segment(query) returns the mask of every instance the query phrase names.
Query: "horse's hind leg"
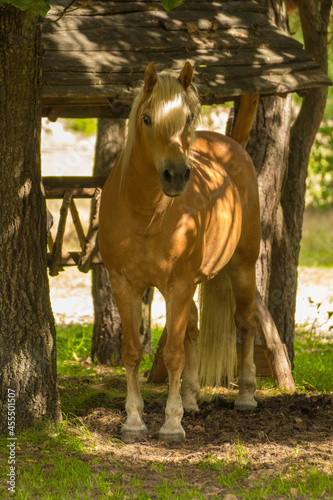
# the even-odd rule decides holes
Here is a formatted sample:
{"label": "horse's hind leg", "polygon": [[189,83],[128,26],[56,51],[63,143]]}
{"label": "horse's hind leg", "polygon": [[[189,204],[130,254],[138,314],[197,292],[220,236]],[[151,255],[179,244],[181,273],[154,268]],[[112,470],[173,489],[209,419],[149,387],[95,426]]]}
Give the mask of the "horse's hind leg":
{"label": "horse's hind leg", "polygon": [[128,287],[125,280],[118,280],[112,279],[111,284],[121,318],[123,331],[122,359],[126,370],[127,382],[127,397],[125,406],[127,415],[126,421],[122,428],[122,440],[126,443],[130,443],[147,438],[147,428],[143,421],[142,416],[144,405],[139,386],[139,368],[142,356],[142,348],[139,335],[141,322],[141,295],[134,292],[132,288]]}
{"label": "horse's hind leg", "polygon": [[198,325],[198,313],[196,304],[192,301],[188,323],[185,335],[184,348],[185,346],[185,363],[182,378],[181,390],[183,407],[187,411],[198,411],[199,409],[197,404],[197,400],[200,393],[200,386],[198,374],[197,357],[197,338],[199,334]]}
{"label": "horse's hind leg", "polygon": [[234,315],[237,331],[241,344],[241,350],[239,364],[239,393],[235,403],[235,408],[240,409],[248,409],[257,407],[257,403],[254,397],[254,393],[256,388],[256,368],[253,360],[254,342],[254,337],[257,324],[257,311],[255,297],[255,267],[250,265],[243,265],[239,263],[236,265],[232,265],[228,266],[229,277],[230,276],[236,304],[236,310]]}

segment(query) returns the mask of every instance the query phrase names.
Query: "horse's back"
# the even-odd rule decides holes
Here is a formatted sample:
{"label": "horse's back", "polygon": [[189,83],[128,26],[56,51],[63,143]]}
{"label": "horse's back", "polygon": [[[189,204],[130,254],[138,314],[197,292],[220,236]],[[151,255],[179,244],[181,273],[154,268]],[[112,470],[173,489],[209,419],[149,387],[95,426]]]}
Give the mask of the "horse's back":
{"label": "horse's back", "polygon": [[193,150],[197,151],[205,161],[209,161],[221,168],[230,176],[237,187],[243,204],[245,200],[245,194],[255,198],[258,191],[257,178],[254,166],[250,157],[244,148],[231,138],[216,132],[208,131],[198,131],[196,134],[196,139],[193,146]]}
{"label": "horse's back", "polygon": [[256,172],[252,161],[245,149],[232,139],[219,133],[208,131],[198,131],[193,146],[193,153],[195,160],[201,164],[201,168],[208,172],[217,171],[222,177],[226,179],[225,185],[231,184],[236,188],[239,199],[241,218],[237,216],[236,202],[235,208],[230,211],[232,218],[232,224],[235,232],[235,226],[239,226],[239,233],[238,242],[235,248],[235,257],[240,256],[242,259],[245,252],[249,262],[255,262],[258,255],[261,235],[260,220],[260,213],[257,178]]}

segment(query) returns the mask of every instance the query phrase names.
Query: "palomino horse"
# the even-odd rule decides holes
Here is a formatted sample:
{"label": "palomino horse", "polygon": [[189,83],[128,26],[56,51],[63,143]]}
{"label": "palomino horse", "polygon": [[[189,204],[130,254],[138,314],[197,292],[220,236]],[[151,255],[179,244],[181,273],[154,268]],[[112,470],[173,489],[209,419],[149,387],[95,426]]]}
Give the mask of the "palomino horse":
{"label": "palomino horse", "polygon": [[[227,269],[235,299],[236,309],[226,311],[241,329],[241,355],[239,365],[239,393],[235,403],[237,408],[252,408],[256,406],[254,395],[256,385],[255,366],[253,362],[253,339],[257,320],[255,298],[255,263],[259,252],[260,224],[257,180],[253,164],[247,153],[234,141],[217,133],[205,131],[195,133],[194,129],[200,112],[198,95],[192,85],[193,69],[190,63],[186,63],[178,78],[169,72],[157,73],[152,62],[146,69],[143,86],[134,100],[129,119],[127,136],[124,147],[103,189],[100,213],[100,249],[104,264],[108,269],[115,299],[119,308],[123,329],[122,357],[127,376],[126,422],[122,429],[122,438],[126,443],[147,438],[147,428],[142,418],[143,402],[139,387],[138,374],[142,351],[139,334],[141,319],[141,298],[148,286],[156,286],[165,297],[167,338],[163,353],[163,359],[168,372],[169,388],[165,422],[160,431],[160,438],[166,441],[183,440],[185,433],[181,423],[184,410],[198,410],[196,401],[200,390],[197,366],[196,342],[197,334],[197,312],[193,299],[196,285],[212,278],[217,281],[223,268]],[[210,328],[214,328],[214,317],[220,315],[224,304],[211,308]],[[221,363],[232,356],[227,351],[221,358]],[[210,294],[216,295],[213,285]]]}

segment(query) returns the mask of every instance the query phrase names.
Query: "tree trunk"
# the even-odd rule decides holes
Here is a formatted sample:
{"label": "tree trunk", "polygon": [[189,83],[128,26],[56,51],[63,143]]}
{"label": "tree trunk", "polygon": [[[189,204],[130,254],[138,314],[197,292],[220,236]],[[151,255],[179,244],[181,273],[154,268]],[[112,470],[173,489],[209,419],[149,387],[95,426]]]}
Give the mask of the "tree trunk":
{"label": "tree trunk", "polygon": [[[269,296],[269,307],[282,340],[287,346],[290,359],[292,363],[294,356],[293,342],[295,323],[295,318],[297,283],[297,274],[304,209],[307,171],[310,151],[323,116],[327,97],[327,87],[321,87],[308,90],[302,104],[301,109],[291,129],[288,163],[281,199],[281,208],[276,219],[272,252],[272,271]],[[301,22],[306,50],[312,53],[323,71],[327,72],[327,28],[332,4],[332,0],[323,0],[319,3],[314,0],[298,1]]]}
{"label": "tree trunk", "polygon": [[[110,366],[114,363],[119,364],[121,360],[122,334],[122,327],[119,312],[113,296],[108,273],[103,265],[94,265],[92,271],[92,292],[94,308],[94,322],[92,346],[92,359],[96,356],[99,362]],[[97,176],[108,176],[124,141],[124,136],[125,120],[119,119],[114,120],[110,119],[103,119],[98,121],[98,131],[95,152],[95,162],[93,174]],[[140,332],[144,352],[151,354],[152,350],[151,345],[150,320],[151,303],[153,296],[153,289],[149,288],[145,293],[142,300],[143,316]]]}
{"label": "tree trunk", "polygon": [[282,183],[287,164],[291,111],[291,95],[285,99],[278,97],[264,97],[260,99],[254,124],[251,131],[251,136],[247,148],[255,166],[258,175],[259,193],[261,212],[261,227],[262,233],[260,253],[257,263],[257,287],[264,302],[268,303],[269,284],[271,273],[271,252],[274,229],[274,220],[280,201]]}
{"label": "tree trunk", "polygon": [[112,293],[111,286],[108,273],[104,265],[100,264],[94,264],[92,270],[92,293],[94,309],[94,321],[92,345],[92,360],[96,356],[99,363],[110,366],[121,363],[122,331],[122,327],[119,312]]}
{"label": "tree trunk", "polygon": [[0,147],[1,151],[0,168],[0,197],[1,201],[0,222],[0,375],[1,386],[0,431],[8,435],[7,422],[8,388],[15,391],[15,414],[17,431],[45,417],[53,423],[61,419],[60,402],[56,384],[56,336],[53,316],[50,303],[47,270],[47,228],[46,205],[42,190],[40,160],[41,106],[41,57],[42,51],[40,29],[35,17],[29,10],[24,12],[6,3],[0,10]]}

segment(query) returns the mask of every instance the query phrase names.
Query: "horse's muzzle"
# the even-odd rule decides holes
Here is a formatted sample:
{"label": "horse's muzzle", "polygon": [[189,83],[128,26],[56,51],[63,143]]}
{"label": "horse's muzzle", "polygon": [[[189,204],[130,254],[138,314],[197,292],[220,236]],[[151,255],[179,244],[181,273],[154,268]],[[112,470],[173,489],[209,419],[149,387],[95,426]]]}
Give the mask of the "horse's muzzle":
{"label": "horse's muzzle", "polygon": [[185,190],[187,182],[190,178],[190,169],[186,162],[182,162],[175,163],[171,162],[166,162],[164,168],[159,171],[159,175],[161,186],[165,194],[170,197],[175,197],[183,194]]}

